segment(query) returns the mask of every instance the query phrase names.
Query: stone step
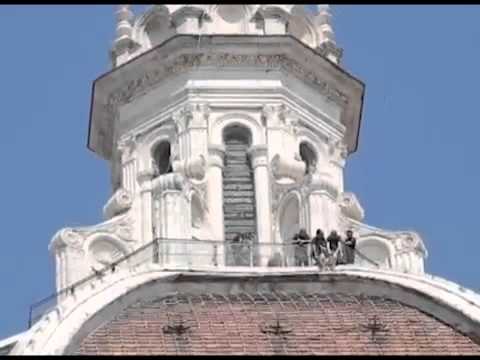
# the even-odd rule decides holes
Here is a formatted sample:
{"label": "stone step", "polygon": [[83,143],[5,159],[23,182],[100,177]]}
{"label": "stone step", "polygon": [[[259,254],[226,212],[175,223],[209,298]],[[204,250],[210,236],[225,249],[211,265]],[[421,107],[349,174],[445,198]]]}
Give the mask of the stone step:
{"label": "stone step", "polygon": [[253,198],[254,194],[254,192],[252,191],[224,191],[223,193],[224,197],[230,197],[234,198],[245,197]]}
{"label": "stone step", "polygon": [[225,226],[246,226],[253,227],[256,225],[254,219],[244,219],[240,220],[225,220],[224,222]]}
{"label": "stone step", "polygon": [[224,201],[225,204],[254,204],[254,199],[252,198],[247,198],[243,197],[245,198],[225,198]]}
{"label": "stone step", "polygon": [[243,183],[239,184],[235,182],[230,184],[228,183],[223,185],[224,192],[227,191],[237,191],[254,190],[254,188],[253,184],[245,184]]}
{"label": "stone step", "polygon": [[255,206],[252,202],[252,204],[224,204],[224,212],[246,212],[255,212]]}
{"label": "stone step", "polygon": [[225,212],[224,215],[224,219],[226,220],[242,218],[243,219],[255,219],[255,215],[253,212],[241,211],[232,211],[230,212]]}

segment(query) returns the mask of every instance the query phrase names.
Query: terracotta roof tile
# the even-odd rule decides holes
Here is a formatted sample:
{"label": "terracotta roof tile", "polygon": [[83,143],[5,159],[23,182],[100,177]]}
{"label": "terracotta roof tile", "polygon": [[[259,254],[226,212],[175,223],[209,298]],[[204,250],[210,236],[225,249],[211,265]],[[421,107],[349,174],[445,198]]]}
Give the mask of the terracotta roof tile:
{"label": "terracotta roof tile", "polygon": [[[76,354],[236,354],[318,354],[413,354],[480,354],[480,347],[469,338],[436,319],[416,309],[392,300],[376,297],[362,297],[345,294],[310,294],[306,295],[282,293],[250,294],[245,293],[226,297],[218,294],[184,295],[148,301],[140,301],[126,308],[111,321],[103,325],[84,338]],[[164,333],[166,325],[177,326],[178,332]],[[181,323],[186,331],[180,330]]]}

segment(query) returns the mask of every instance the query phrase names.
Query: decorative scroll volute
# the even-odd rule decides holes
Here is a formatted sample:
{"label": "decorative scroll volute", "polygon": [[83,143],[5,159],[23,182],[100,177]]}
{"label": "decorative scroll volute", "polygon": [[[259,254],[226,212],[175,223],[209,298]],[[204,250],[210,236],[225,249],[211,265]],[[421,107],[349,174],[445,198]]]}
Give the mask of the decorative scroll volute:
{"label": "decorative scroll volute", "polygon": [[127,210],[132,206],[133,198],[131,194],[128,190],[121,188],[116,191],[106,204],[103,209],[104,217],[107,219],[111,218],[116,215]]}
{"label": "decorative scroll volute", "polygon": [[277,153],[273,158],[271,162],[271,166],[272,172],[276,180],[287,178],[292,179],[296,182],[302,181],[305,175],[306,167],[305,163],[294,158],[288,158]]}
{"label": "decorative scroll volute", "polygon": [[174,161],[172,165],[175,173],[179,173],[184,176],[188,178],[192,178],[197,180],[201,180],[204,178],[206,170],[206,159],[202,154],[197,156],[190,159]]}

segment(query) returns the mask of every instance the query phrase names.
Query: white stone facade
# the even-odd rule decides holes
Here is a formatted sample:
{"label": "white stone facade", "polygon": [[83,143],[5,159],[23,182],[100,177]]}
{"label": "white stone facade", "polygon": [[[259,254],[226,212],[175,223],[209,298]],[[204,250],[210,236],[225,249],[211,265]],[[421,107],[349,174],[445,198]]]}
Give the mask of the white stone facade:
{"label": "white stone facade", "polygon": [[[289,243],[294,232],[304,227],[312,235],[320,227],[324,232],[354,230],[358,239],[358,248],[383,267],[404,272],[423,273],[423,261],[427,253],[419,236],[409,232],[391,232],[373,228],[361,223],[364,213],[356,197],[344,190],[343,171],[348,155],[356,149],[364,85],[343,71],[324,53],[312,50],[327,42],[333,44],[333,33],[329,24],[328,7],[322,6],[317,14],[309,14],[295,5],[156,5],[133,21],[127,6],[120,6],[116,51],[126,41],[132,41],[138,47],[127,47],[128,56],[117,60],[117,64],[137,58],[96,81],[89,139],[89,147],[111,163],[113,194],[104,207],[106,222],[92,227],[62,230],[55,235],[51,245],[57,264],[57,289],[62,289],[91,274],[92,269],[107,265],[156,239],[190,239],[205,240],[204,247],[179,241],[159,248],[164,265],[221,266],[225,264],[225,230],[222,185],[225,149],[224,132],[234,126],[246,133],[250,140],[248,154],[254,181],[256,233],[261,249],[259,266],[266,265],[273,255],[274,247]],[[154,153],[163,145],[169,172],[160,170]],[[170,33],[157,28],[169,18],[177,32]],[[291,34],[294,38],[269,36],[269,31],[277,35]],[[301,36],[299,29],[306,28],[311,37]],[[206,22],[198,28],[200,14]],[[282,31],[272,29],[283,23]],[[190,33],[204,36],[177,35]]]}

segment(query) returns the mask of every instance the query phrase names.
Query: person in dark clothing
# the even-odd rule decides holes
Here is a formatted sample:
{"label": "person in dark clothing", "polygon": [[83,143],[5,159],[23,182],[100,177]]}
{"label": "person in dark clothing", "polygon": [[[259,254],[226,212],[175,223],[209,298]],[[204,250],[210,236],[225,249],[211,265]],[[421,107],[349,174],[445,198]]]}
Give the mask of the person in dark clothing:
{"label": "person in dark clothing", "polygon": [[341,239],[337,232],[334,230],[332,230],[327,239],[328,245],[329,247],[331,252],[335,252],[338,248],[339,247],[339,243]]}
{"label": "person in dark clothing", "polygon": [[353,238],[353,233],[350,229],[346,232],[345,245],[345,259],[346,264],[353,264],[354,262],[355,256],[355,252],[356,240],[354,236]]}
{"label": "person in dark clothing", "polygon": [[295,259],[295,266],[308,266],[308,243],[310,242],[310,238],[305,229],[301,229],[298,234],[295,235],[293,239],[293,243],[295,247],[294,253]]}
{"label": "person in dark clothing", "polygon": [[338,234],[335,230],[332,230],[327,239],[328,245],[330,249],[332,256],[336,259],[335,262],[337,264],[341,263],[341,257],[342,253],[339,244],[341,240],[340,236]]}
{"label": "person in dark clothing", "polygon": [[318,265],[320,262],[320,255],[323,253],[324,256],[327,256],[328,251],[327,248],[327,243],[323,233],[321,229],[317,229],[316,234],[316,235],[312,240],[312,257],[316,262]]}

